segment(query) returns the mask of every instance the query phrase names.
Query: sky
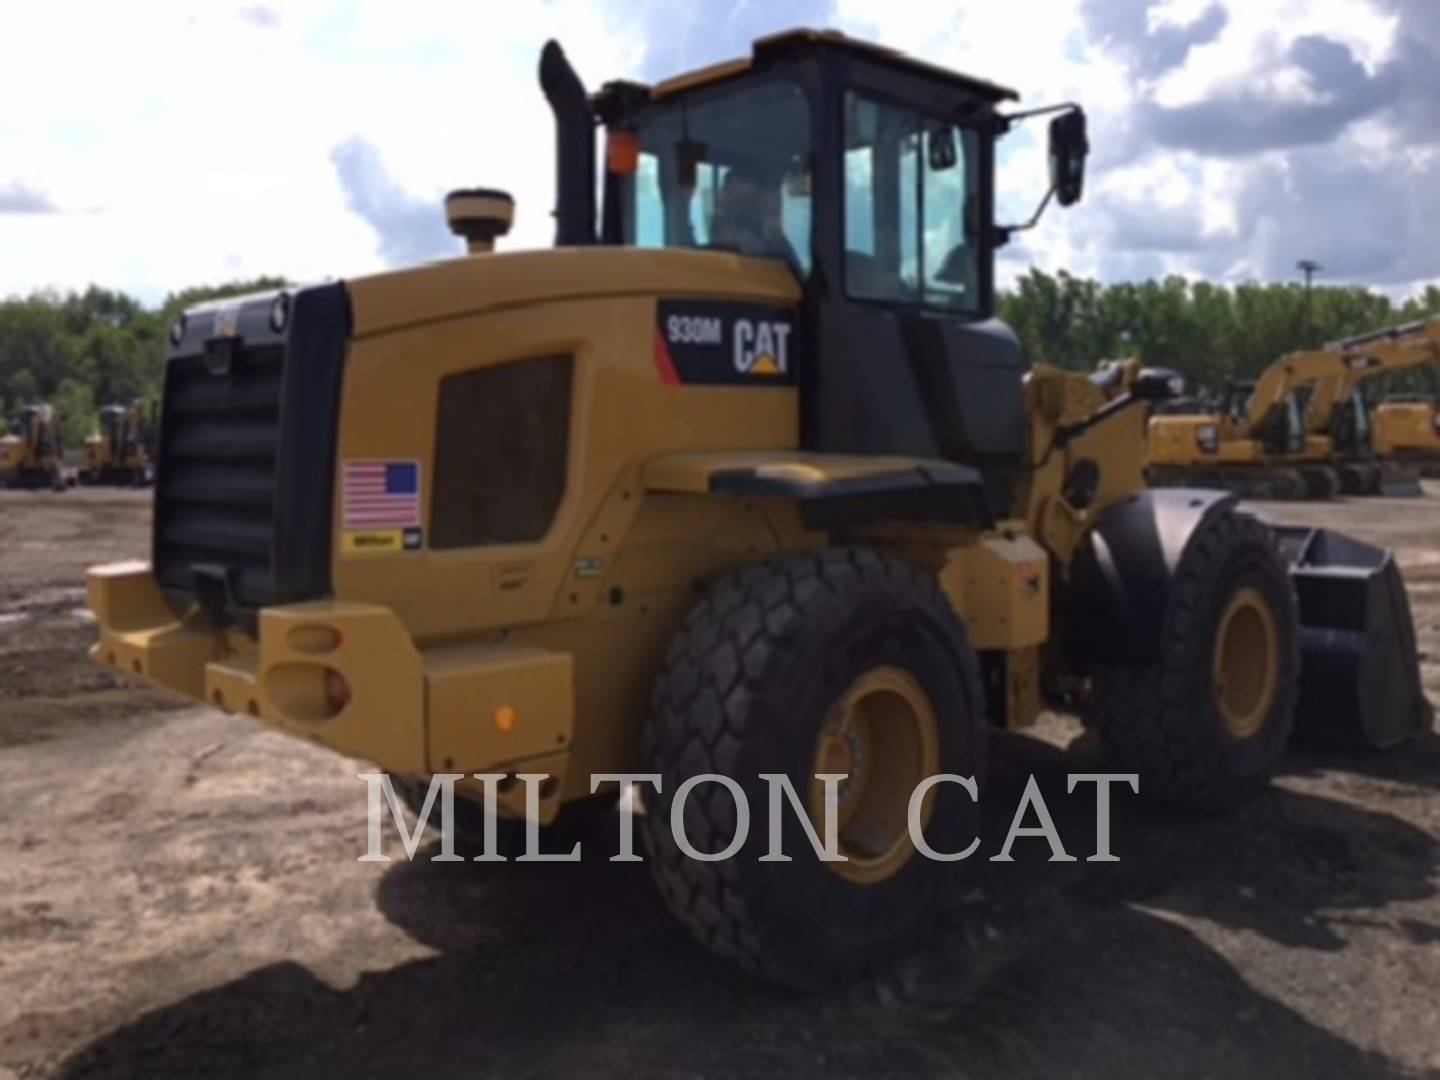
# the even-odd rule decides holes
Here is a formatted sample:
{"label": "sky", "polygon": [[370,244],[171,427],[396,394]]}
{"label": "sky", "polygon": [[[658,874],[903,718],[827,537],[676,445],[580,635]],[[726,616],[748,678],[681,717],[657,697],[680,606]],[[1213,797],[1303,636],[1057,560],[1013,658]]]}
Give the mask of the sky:
{"label": "sky", "polygon": [[[503,249],[546,246],[552,239],[554,129],[534,72],[543,41],[557,37],[591,89],[614,77],[647,81],[747,52],[754,37],[794,26],[830,27],[1020,90],[1023,108],[1076,100],[1088,109],[1092,150],[1084,202],[1054,211],[1002,252],[1002,281],[1033,267],[1120,281],[1175,273],[1221,281],[1295,279],[1298,258],[1318,260],[1323,282],[1369,285],[1403,297],[1440,276],[1440,0],[511,0],[504,4],[459,0],[148,0],[140,4],[0,0],[0,295],[101,284],[153,301],[186,286],[275,273],[295,281],[346,277],[459,253],[440,208],[445,191],[470,185],[506,188],[517,198],[516,224]],[[999,176],[1001,217],[1025,219],[1044,190],[1043,120],[1021,125],[1003,142]]]}

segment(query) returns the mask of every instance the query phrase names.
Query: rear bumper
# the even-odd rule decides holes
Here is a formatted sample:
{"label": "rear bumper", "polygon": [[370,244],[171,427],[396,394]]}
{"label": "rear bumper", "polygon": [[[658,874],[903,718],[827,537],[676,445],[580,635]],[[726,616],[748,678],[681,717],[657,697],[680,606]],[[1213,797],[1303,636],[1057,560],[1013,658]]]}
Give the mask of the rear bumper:
{"label": "rear bumper", "polygon": [[[573,729],[573,661],[570,654],[501,643],[470,642],[432,647],[419,647],[394,612],[382,606],[341,601],[318,601],[261,609],[256,636],[205,627],[196,617],[176,617],[146,564],[128,563],[92,568],[87,577],[88,602],[100,629],[94,659],[229,712],[249,715],[274,728],[403,775],[489,772],[550,774],[558,783],[542,786],[541,819],[549,820],[563,791]],[[510,793],[501,785],[501,809],[523,812],[523,805],[507,806],[507,794],[523,804],[523,784]]]}

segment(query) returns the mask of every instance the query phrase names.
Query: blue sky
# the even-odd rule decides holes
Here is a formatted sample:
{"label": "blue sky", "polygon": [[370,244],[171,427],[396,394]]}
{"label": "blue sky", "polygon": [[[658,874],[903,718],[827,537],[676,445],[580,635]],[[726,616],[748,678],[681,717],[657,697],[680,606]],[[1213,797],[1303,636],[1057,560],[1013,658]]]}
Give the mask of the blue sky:
{"label": "blue sky", "polygon": [[[58,1],[6,6],[0,32],[0,294],[99,282],[153,299],[188,284],[273,272],[298,280],[354,275],[456,252],[441,219],[439,198],[453,186],[505,186],[518,198],[516,229],[504,246],[544,246],[551,236],[553,134],[533,73],[540,44],[557,36],[590,86],[618,77],[646,80],[746,52],[753,37],[795,25],[830,26],[1021,89],[1025,105],[1079,99],[1091,113],[1092,171],[1085,201],[1069,213],[1054,213],[1005,254],[1007,277],[1031,265],[1119,279],[1174,272],[1228,280],[1290,277],[1297,257],[1318,258],[1330,278],[1404,293],[1440,278],[1440,217],[1431,204],[1440,184],[1440,0],[963,0],[953,3],[883,0],[634,0],[514,0],[506,6],[449,0],[410,3],[253,0],[127,5]],[[1021,218],[1039,195],[1044,166],[1037,140],[1022,134],[1008,145],[1000,175],[1006,211]]]}

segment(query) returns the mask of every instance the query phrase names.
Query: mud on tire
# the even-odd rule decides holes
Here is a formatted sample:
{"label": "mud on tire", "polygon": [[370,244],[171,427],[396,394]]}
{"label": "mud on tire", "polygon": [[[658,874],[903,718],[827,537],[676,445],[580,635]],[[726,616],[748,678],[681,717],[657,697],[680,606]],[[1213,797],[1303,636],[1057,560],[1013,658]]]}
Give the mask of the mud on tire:
{"label": "mud on tire", "polygon": [[[661,774],[662,787],[642,821],[650,865],[669,908],[704,946],[761,977],[795,987],[816,988],[879,965],[932,931],[949,867],[908,850],[898,867],[873,883],[858,883],[818,860],[787,800],[782,806],[783,849],[793,862],[759,862],[768,847],[768,790],[759,773],[786,773],[802,801],[814,780],[817,747],[849,689],[875,671],[900,672],[922,690],[938,720],[938,771],[975,777],[983,757],[982,693],[977,664],[960,623],[931,575],[864,549],[834,549],[819,553],[776,558],[721,578],[705,592],[672,642],[653,695],[645,748],[649,771]],[[745,793],[750,812],[749,836],[733,857],[711,863],[690,858],[679,848],[670,829],[674,793],[687,778],[708,773],[731,777]],[[683,806],[685,835],[698,851],[722,851],[736,834],[736,801],[722,785],[709,781],[694,788]],[[963,850],[976,836],[977,808],[963,788],[938,784],[924,836],[937,851]]]}
{"label": "mud on tire", "polygon": [[[1227,508],[1205,520],[1190,541],[1176,573],[1163,622],[1159,662],[1149,668],[1105,668],[1093,673],[1093,687],[1082,718],[1099,733],[1116,769],[1139,773],[1142,797],[1206,813],[1230,810],[1269,782],[1285,752],[1294,721],[1300,667],[1298,617],[1294,590],[1270,529],[1252,517]],[[1256,609],[1249,618],[1264,623],[1263,606],[1273,624],[1266,656],[1259,656],[1262,634],[1230,628],[1242,636],[1230,645],[1237,686],[1227,687],[1216,653],[1226,644],[1216,640],[1228,615],[1247,603]],[[1257,699],[1245,709],[1245,680],[1258,679]]]}

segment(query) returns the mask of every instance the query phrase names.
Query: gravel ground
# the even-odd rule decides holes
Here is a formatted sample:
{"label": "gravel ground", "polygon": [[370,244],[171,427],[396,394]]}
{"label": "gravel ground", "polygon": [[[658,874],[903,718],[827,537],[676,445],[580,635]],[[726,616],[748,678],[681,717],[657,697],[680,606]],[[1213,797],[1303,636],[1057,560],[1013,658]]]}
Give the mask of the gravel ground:
{"label": "gravel ground", "polygon": [[[733,974],[694,947],[663,911],[643,866],[608,863],[601,833],[580,865],[365,863],[363,766],[127,681],[87,662],[82,568],[93,562],[146,555],[147,494],[76,489],[63,494],[0,493],[0,1047],[0,1076],[190,1076],[605,1075],[807,1074],[1091,1077],[1440,1075],[1440,738],[1378,756],[1297,756],[1276,787],[1232,820],[1196,820],[1158,813],[1117,795],[1113,863],[1048,864],[1042,841],[1018,841],[1015,863],[964,863],[944,934],[929,953],[835,995],[811,999],[774,991]],[[1427,498],[1260,508],[1280,519],[1330,525],[1396,548],[1415,608],[1430,695],[1440,701],[1440,492],[1432,482]],[[1073,722],[1054,717],[1038,735],[998,739],[991,799],[1010,808],[1034,772],[1071,852],[1092,852],[1094,797],[1065,796],[1065,773],[1077,767]],[[1009,820],[990,820],[983,851],[997,851]]]}

